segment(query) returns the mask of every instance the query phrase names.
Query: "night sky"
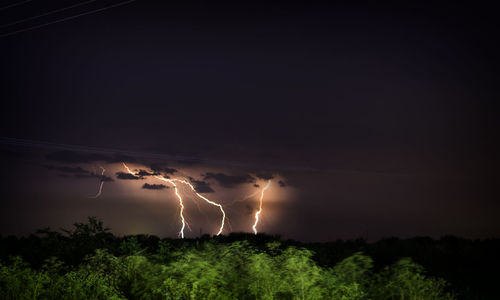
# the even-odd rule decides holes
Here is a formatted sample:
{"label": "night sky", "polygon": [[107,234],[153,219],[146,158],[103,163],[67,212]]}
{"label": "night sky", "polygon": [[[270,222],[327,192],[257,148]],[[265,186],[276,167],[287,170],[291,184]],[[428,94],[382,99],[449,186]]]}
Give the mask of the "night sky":
{"label": "night sky", "polygon": [[[275,2],[263,4],[244,2],[182,1],[176,4],[157,1],[103,1],[80,1],[31,1],[14,7],[5,7],[22,1],[2,1],[0,7],[1,126],[0,139],[1,175],[0,234],[28,234],[42,227],[65,228],[90,216],[98,216],[118,234],[143,233],[175,238],[179,230],[179,206],[171,185],[154,179],[151,174],[189,179],[202,195],[225,206],[231,225],[224,230],[250,232],[259,197],[244,198],[259,191],[270,178],[272,183],[263,200],[262,220],[258,231],[306,241],[321,241],[360,237],[372,240],[382,237],[442,236],[448,234],[473,238],[500,237],[498,180],[499,76],[498,18],[496,8],[478,2],[440,1],[431,5],[405,1],[378,3]],[[216,233],[220,218],[219,209],[202,202],[185,185],[179,189],[185,196],[188,237]],[[129,177],[121,162],[144,174],[135,179]],[[102,194],[96,198],[89,198],[97,193],[100,182],[104,181]],[[101,166],[107,170],[101,177]]]}

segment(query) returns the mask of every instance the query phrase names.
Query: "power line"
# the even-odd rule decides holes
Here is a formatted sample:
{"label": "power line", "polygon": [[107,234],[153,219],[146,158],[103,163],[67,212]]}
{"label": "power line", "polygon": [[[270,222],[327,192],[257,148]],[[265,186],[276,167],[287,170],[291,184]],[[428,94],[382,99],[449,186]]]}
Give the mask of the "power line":
{"label": "power line", "polygon": [[136,0],[127,0],[129,1],[124,1],[116,4],[93,10],[75,15],[57,20],[50,22],[15,31],[0,35],[0,38],[13,35],[24,32],[39,28],[57,23],[58,23],[73,19],[83,16],[88,15],[95,13],[112,8],[122,6],[135,1]]}
{"label": "power line", "polygon": [[7,27],[21,23],[39,18],[46,16],[63,11],[70,9],[88,4],[96,1],[98,0],[89,0],[91,1],[87,1],[73,5],[58,9],[51,11],[38,15],[30,17],[13,22],[2,25],[0,25],[0,28],[4,28]]}
{"label": "power line", "polygon": [[360,170],[338,169],[309,167],[303,166],[293,166],[273,165],[258,163],[251,163],[241,161],[217,159],[196,157],[192,156],[176,155],[157,153],[152,153],[133,151],[121,149],[116,149],[92,147],[79,145],[73,145],[33,140],[4,137],[0,136],[0,145],[6,145],[63,150],[88,153],[96,153],[106,155],[114,155],[118,154],[128,156],[135,158],[143,158],[157,161],[165,160],[184,161],[196,163],[207,163],[211,165],[215,165],[242,168],[248,168],[253,169],[257,168],[262,170],[277,171],[317,172],[321,173],[362,175],[407,177],[408,176],[420,176],[417,174],[399,173],[395,173],[379,171],[366,171]]}
{"label": "power line", "polygon": [[22,1],[17,3],[11,4],[0,8],[0,11],[8,9],[14,7],[19,6],[26,3],[33,1],[34,0],[25,0],[27,1]]}

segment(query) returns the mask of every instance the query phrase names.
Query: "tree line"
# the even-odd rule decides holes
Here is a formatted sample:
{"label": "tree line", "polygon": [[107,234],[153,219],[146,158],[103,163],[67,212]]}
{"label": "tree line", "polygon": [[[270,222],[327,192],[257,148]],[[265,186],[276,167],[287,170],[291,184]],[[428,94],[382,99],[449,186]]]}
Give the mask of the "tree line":
{"label": "tree line", "polygon": [[[73,229],[56,231],[47,228],[27,237],[0,237],[0,299],[390,299],[412,300],[421,299],[494,299],[496,295],[460,275],[461,270],[470,270],[468,255],[482,253],[486,257],[472,258],[479,272],[482,261],[488,259],[489,252],[498,250],[498,240],[472,241],[450,237],[439,240],[420,238],[406,240],[386,239],[373,243],[360,240],[325,243],[303,243],[262,234],[256,236],[242,233],[215,237],[206,235],[196,239],[161,239],[155,236],[141,235],[117,237],[96,218],[91,217],[87,223],[75,223]],[[490,262],[489,267],[494,269],[499,262]],[[487,273],[474,275],[482,279]],[[456,258],[463,259],[456,265]]]}

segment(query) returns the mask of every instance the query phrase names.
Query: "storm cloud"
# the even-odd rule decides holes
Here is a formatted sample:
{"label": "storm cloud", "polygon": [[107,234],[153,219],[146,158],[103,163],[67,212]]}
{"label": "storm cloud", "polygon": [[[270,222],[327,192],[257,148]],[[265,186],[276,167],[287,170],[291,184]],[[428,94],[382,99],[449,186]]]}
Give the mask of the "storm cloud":
{"label": "storm cloud", "polygon": [[200,193],[212,193],[216,192],[210,187],[210,184],[204,181],[197,180],[191,177],[189,177],[189,179],[194,186],[197,192]]}
{"label": "storm cloud", "polygon": [[177,170],[177,169],[167,167],[167,166],[159,164],[152,164],[154,165],[150,165],[151,170],[152,170],[155,172],[162,172],[168,174],[173,174],[178,171]]}
{"label": "storm cloud", "polygon": [[160,175],[160,173],[156,172],[149,172],[145,170],[140,169],[139,172],[136,173],[137,176],[153,176]]}
{"label": "storm cloud", "polygon": [[161,190],[166,188],[170,188],[162,184],[151,184],[145,183],[142,187],[143,189],[156,190]]}
{"label": "storm cloud", "polygon": [[116,175],[118,179],[127,180],[135,180],[144,179],[144,177],[136,176],[129,173],[121,172],[117,172]]}
{"label": "storm cloud", "polygon": [[83,178],[97,178],[101,181],[106,182],[110,182],[114,181],[111,177],[104,175],[91,172],[82,168],[82,167],[78,166],[74,167],[70,166],[61,166],[47,165],[44,167],[48,169],[48,170],[61,172],[63,174],[59,174],[60,177],[67,178],[71,177],[80,179]]}
{"label": "storm cloud", "polygon": [[270,180],[274,178],[274,175],[270,172],[258,172],[260,173],[256,173],[255,176],[260,179],[266,180]]}
{"label": "storm cloud", "polygon": [[211,172],[204,174],[204,180],[213,179],[218,182],[218,184],[222,186],[222,187],[231,188],[236,186],[237,185],[245,183],[252,183],[254,182],[254,178],[247,174],[248,175],[229,175],[221,173],[209,173]]}

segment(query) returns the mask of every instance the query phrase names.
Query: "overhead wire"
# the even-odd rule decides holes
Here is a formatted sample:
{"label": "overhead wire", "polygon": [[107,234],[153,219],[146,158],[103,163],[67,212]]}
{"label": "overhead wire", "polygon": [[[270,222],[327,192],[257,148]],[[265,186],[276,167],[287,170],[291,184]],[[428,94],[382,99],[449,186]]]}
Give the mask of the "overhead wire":
{"label": "overhead wire", "polygon": [[22,5],[29,2],[34,1],[32,0],[26,0],[24,1],[20,1],[22,2],[15,3],[2,7],[0,7],[0,11],[8,9],[14,7]]}
{"label": "overhead wire", "polygon": [[120,149],[115,149],[65,144],[49,142],[15,138],[0,136],[0,145],[25,146],[39,148],[64,150],[88,153],[94,153],[110,155],[116,155],[118,154],[136,158],[142,158],[154,160],[172,160],[180,162],[201,163],[224,166],[242,168],[247,168],[273,171],[298,171],[311,172],[330,173],[353,174],[362,174],[380,176],[419,176],[419,174],[403,173],[397,173],[377,171],[369,171],[357,170],[322,168],[299,166],[290,166],[256,163],[251,163],[240,161],[198,157],[182,155],[175,155],[171,154],[143,152]]}
{"label": "overhead wire", "polygon": [[119,3],[111,5],[101,8],[89,11],[68,17],[45,23],[18,30],[10,32],[4,34],[0,34],[0,38],[13,35],[24,32],[36,29],[50,25],[66,21],[77,18],[83,16],[88,15],[109,9],[125,5],[135,1],[136,0],[129,0],[127,1],[119,2]]}
{"label": "overhead wire", "polygon": [[69,6],[54,10],[44,13],[30,17],[9,23],[0,25],[0,28],[4,28],[12,26],[18,24],[33,20],[53,14],[67,10],[81,6],[89,4],[99,0],[88,0],[90,1],[86,1]]}

